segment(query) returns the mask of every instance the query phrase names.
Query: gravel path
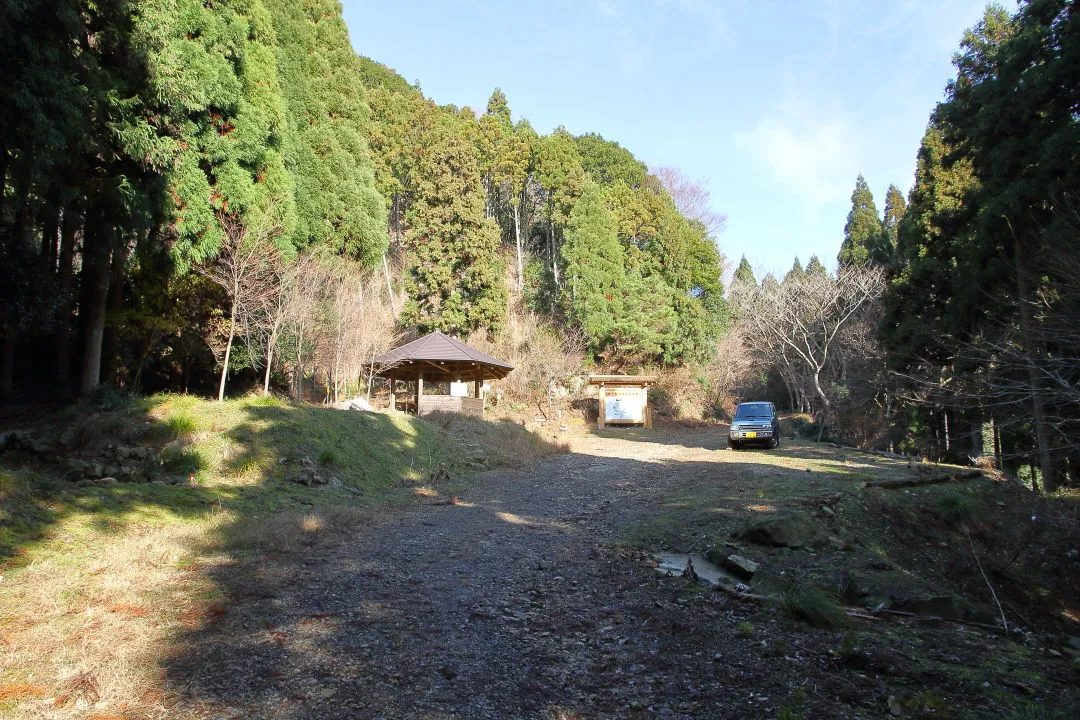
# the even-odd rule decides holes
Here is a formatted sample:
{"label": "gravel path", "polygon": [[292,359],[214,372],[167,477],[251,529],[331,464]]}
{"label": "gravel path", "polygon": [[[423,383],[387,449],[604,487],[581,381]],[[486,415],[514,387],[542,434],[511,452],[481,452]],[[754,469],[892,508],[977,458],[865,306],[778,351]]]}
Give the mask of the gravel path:
{"label": "gravel path", "polygon": [[715,638],[697,626],[707,619],[732,615],[723,597],[687,593],[677,581],[660,579],[635,556],[610,544],[622,525],[648,510],[658,494],[697,474],[714,471],[722,439],[717,431],[692,430],[654,436],[662,442],[592,437],[580,441],[573,454],[548,458],[524,473],[491,472],[470,480],[458,506],[421,505],[394,510],[337,544],[236,577],[223,570],[222,584],[230,588],[230,610],[186,642],[169,669],[170,685],[181,688],[184,706],[217,717],[313,718],[471,718],[746,717],[751,708],[766,710],[745,685],[753,669],[717,651]]}

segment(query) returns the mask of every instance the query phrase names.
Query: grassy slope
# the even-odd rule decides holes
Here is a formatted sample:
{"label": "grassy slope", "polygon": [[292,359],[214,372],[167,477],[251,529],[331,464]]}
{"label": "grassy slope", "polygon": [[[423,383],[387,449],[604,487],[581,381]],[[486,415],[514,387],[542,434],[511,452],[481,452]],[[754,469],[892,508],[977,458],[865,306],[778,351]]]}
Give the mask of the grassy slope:
{"label": "grassy slope", "polygon": [[[51,444],[46,452],[6,452],[0,460],[0,717],[168,717],[170,700],[158,662],[171,636],[222,611],[221,592],[212,579],[213,566],[256,561],[260,553],[282,553],[397,501],[452,492],[461,475],[477,467],[524,464],[559,449],[514,425],[455,418],[417,419],[399,414],[363,413],[287,405],[272,399],[247,399],[217,404],[186,396],[158,396],[107,410],[77,405],[35,424],[36,437]],[[96,459],[108,455],[115,445],[153,448],[155,459],[144,462],[142,482],[112,484],[81,480],[68,469],[68,458]],[[343,487],[294,483],[307,465],[324,478],[337,478]]]}

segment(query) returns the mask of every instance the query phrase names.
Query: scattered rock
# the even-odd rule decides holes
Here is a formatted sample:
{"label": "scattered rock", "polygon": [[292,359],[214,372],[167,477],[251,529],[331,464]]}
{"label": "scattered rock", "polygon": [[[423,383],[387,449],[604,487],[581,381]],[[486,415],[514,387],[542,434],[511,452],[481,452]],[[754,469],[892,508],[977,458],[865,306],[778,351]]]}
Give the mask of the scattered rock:
{"label": "scattered rock", "polygon": [[343,487],[342,482],[338,478],[334,477],[330,477],[327,483],[328,487],[336,489],[339,489]]}
{"label": "scattered rock", "polygon": [[757,571],[759,567],[758,563],[742,556],[733,554],[726,558],[724,566],[734,574],[744,579],[751,579]]}
{"label": "scattered rock", "polygon": [[304,457],[300,459],[299,474],[292,478],[294,482],[308,486],[325,484],[328,481],[319,473],[317,464],[309,457]]}
{"label": "scattered rock", "polygon": [[869,592],[863,585],[855,574],[848,570],[844,574],[840,584],[839,596],[841,601],[849,605],[854,605],[862,598],[869,595]]}
{"label": "scattered rock", "polygon": [[26,434],[22,431],[16,430],[11,430],[0,433],[0,451],[13,450],[26,438]]}
{"label": "scattered rock", "polygon": [[444,463],[440,463],[438,466],[429,472],[425,480],[426,484],[435,484],[449,481],[451,479],[449,471]]}
{"label": "scattered rock", "polygon": [[752,590],[756,593],[763,595],[778,595],[784,591],[789,585],[788,580],[782,576],[766,570],[759,570],[754,574],[750,583]]}
{"label": "scattered rock", "polygon": [[723,567],[730,556],[734,553],[733,549],[727,547],[719,548],[714,547],[708,549],[704,554],[708,561],[719,567]]}
{"label": "scattered rock", "polygon": [[815,546],[827,541],[827,535],[817,522],[807,514],[802,512],[785,512],[754,522],[741,532],[738,537],[761,545],[796,548],[805,548]]}
{"label": "scattered rock", "polygon": [[374,412],[374,409],[366,397],[359,397],[339,402],[334,405],[335,409],[348,410],[353,410],[363,412]]}
{"label": "scattered rock", "polygon": [[102,477],[94,480],[94,484],[99,485],[113,485],[118,484],[119,481],[114,477]]}

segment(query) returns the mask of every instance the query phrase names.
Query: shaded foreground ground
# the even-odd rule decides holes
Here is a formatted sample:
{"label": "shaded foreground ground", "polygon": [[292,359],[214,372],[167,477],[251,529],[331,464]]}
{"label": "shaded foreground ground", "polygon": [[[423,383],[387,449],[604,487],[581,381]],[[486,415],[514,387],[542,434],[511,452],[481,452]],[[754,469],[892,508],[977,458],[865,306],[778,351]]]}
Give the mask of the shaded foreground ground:
{"label": "shaded foreground ground", "polygon": [[[222,562],[209,570],[224,599],[204,626],[179,637],[166,663],[168,688],[178,696],[171,714],[239,718],[756,718],[1003,717],[1030,701],[1048,712],[1080,678],[1075,660],[971,626],[895,620],[864,621],[843,630],[817,630],[795,623],[770,604],[742,600],[657,574],[637,545],[681,535],[662,520],[688,486],[709,486],[732,498],[766,498],[853,490],[853,475],[831,454],[839,473],[821,474],[818,446],[786,446],[770,453],[726,451],[717,429],[678,429],[646,433],[618,431],[579,440],[572,454],[547,458],[525,472],[490,472],[470,480],[452,506],[430,501],[371,514],[305,548],[263,557],[259,562]],[[886,475],[897,470],[883,463],[857,468],[864,475]],[[776,561],[814,563],[812,552]],[[719,502],[710,512],[733,512]]]}

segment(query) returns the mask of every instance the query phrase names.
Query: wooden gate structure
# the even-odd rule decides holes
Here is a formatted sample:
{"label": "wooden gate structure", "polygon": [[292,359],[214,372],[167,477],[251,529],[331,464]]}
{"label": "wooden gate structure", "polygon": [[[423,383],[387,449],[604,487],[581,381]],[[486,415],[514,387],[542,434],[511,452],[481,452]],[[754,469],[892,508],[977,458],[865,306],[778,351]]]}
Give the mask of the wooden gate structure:
{"label": "wooden gate structure", "polygon": [[[483,385],[486,380],[504,378],[514,367],[494,358],[456,339],[436,331],[374,358],[378,375],[387,378],[390,384],[389,407],[422,416],[434,412],[455,412],[482,417],[484,412]],[[451,395],[424,395],[424,382],[450,382]],[[398,395],[399,383],[413,383],[411,393]]]}

